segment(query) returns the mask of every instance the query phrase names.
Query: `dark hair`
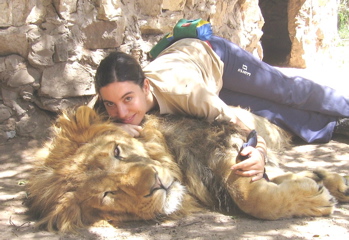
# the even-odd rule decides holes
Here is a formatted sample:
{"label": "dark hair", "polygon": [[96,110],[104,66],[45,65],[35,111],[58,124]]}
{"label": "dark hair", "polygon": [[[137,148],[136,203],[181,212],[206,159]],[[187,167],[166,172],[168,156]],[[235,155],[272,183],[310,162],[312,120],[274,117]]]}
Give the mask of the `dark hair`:
{"label": "dark hair", "polygon": [[101,62],[97,69],[95,77],[95,86],[97,94],[101,88],[111,83],[116,82],[120,82],[129,81],[133,82],[141,87],[143,87],[145,76],[143,71],[140,65],[135,58],[130,55],[123,52],[112,52],[105,58]]}

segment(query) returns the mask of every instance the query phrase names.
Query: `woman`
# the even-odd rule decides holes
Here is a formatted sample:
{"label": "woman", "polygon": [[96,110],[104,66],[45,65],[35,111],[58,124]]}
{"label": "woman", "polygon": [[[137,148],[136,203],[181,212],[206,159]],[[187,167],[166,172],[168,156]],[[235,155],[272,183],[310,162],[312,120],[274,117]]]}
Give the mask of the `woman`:
{"label": "woman", "polygon": [[[196,39],[183,39],[176,42],[166,49],[152,62],[142,70],[139,64],[131,57],[123,53],[113,53],[103,60],[97,70],[96,77],[96,89],[109,115],[125,125],[124,126],[132,135],[137,136],[142,129],[138,126],[147,112],[157,109],[162,113],[170,113],[194,116],[210,120],[217,119],[224,119],[244,129],[249,130],[229,109],[228,104],[250,108],[254,113],[264,116],[274,123],[290,131],[308,142],[326,142],[330,140],[335,130],[348,134],[347,118],[341,119],[340,124],[335,124],[340,117],[349,117],[349,107],[348,100],[331,89],[302,78],[289,78],[270,66],[256,59],[250,54],[225,39],[213,36],[206,42]],[[264,169],[265,141],[261,138],[256,149],[248,148],[241,154],[251,156],[248,160],[233,166],[234,171],[243,176],[255,176],[253,180],[261,179]]]}
{"label": "woman", "polygon": [[[159,56],[164,62],[159,64],[165,68],[161,72],[166,80],[156,79],[155,75],[147,70],[145,75],[137,61],[127,54],[119,52],[112,53],[101,62],[96,72],[96,90],[108,114],[118,122],[122,123],[124,128],[134,136],[138,136],[141,129],[139,125],[148,111],[159,110],[161,114],[170,113],[194,116],[211,120],[218,118],[228,120],[246,130],[250,131],[237,117],[230,113],[229,108],[218,96],[221,85],[221,78],[223,70],[223,65],[219,58],[207,44],[197,39],[188,39],[188,41],[183,40],[177,42],[170,47],[175,50],[164,57]],[[233,166],[232,170],[242,176],[253,176],[252,180],[255,181],[263,177],[265,162],[266,148],[264,140],[259,136],[257,147],[246,147],[240,154],[250,157],[246,160]],[[166,61],[179,60],[171,64],[174,69],[181,69],[185,72],[175,71],[167,72]],[[161,67],[154,61],[156,67]],[[177,47],[181,49],[177,52]]]}

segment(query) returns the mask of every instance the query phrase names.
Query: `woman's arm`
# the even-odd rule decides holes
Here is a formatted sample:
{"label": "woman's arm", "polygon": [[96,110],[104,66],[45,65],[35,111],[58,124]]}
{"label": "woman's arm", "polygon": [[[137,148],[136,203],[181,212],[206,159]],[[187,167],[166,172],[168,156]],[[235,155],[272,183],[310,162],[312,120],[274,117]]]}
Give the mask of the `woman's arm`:
{"label": "woman's arm", "polygon": [[263,178],[266,156],[266,144],[263,138],[259,136],[258,135],[258,140],[257,145],[254,149],[254,147],[247,147],[242,150],[240,154],[243,156],[247,156],[249,157],[245,160],[235,165],[230,168],[237,174],[241,176],[248,177],[252,177],[252,181],[256,181],[262,178]]}
{"label": "woman's arm", "polygon": [[[257,143],[256,147],[247,147],[240,152],[241,156],[248,156],[247,159],[235,165],[230,168],[237,174],[241,176],[248,177],[253,176],[252,181],[256,181],[263,178],[267,153],[267,148],[265,140],[261,136],[257,136]],[[248,133],[252,130],[244,124],[229,108],[226,113],[229,117],[231,123],[237,126]]]}

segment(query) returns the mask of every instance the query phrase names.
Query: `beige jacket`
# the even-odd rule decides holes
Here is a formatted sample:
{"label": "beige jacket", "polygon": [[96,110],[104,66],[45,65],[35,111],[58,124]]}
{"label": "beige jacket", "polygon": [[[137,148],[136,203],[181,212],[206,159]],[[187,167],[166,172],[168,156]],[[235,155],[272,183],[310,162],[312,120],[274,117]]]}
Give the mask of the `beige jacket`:
{"label": "beige jacket", "polygon": [[228,111],[228,106],[217,96],[222,87],[223,63],[207,43],[196,39],[183,39],[176,42],[162,52],[157,58],[144,68],[145,75],[150,81],[153,93],[158,102],[161,114],[169,113],[187,115],[213,120],[217,118],[229,120]]}

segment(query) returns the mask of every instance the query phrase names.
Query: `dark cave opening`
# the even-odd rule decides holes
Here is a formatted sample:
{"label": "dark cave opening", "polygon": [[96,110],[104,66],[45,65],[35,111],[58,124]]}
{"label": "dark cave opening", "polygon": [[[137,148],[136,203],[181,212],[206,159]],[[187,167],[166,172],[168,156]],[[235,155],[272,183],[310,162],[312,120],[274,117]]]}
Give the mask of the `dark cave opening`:
{"label": "dark cave opening", "polygon": [[265,23],[262,29],[263,33],[261,40],[262,45],[264,54],[263,61],[271,65],[276,66],[287,66],[292,43],[289,37],[288,24],[288,13],[287,8],[288,4],[288,0],[259,0],[259,6],[265,21]]}

